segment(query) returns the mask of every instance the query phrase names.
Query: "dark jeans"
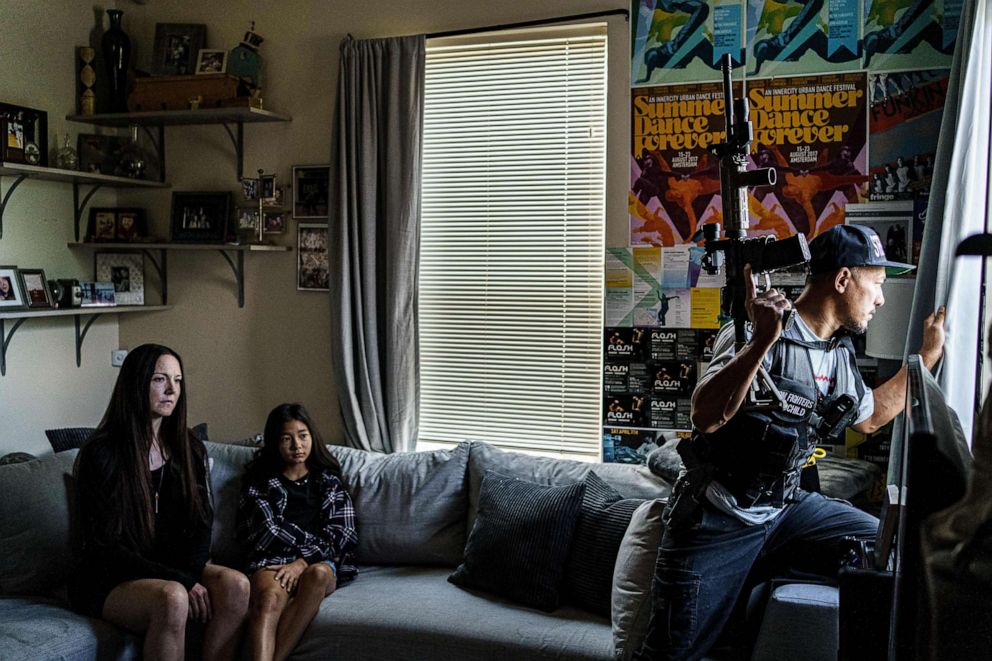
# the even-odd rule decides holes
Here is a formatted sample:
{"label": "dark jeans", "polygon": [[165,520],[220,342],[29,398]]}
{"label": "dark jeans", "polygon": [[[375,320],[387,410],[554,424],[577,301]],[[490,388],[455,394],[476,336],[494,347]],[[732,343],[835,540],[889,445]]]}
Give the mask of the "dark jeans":
{"label": "dark jeans", "polygon": [[746,584],[750,587],[757,582],[756,574],[764,577],[796,570],[834,578],[839,568],[838,544],[842,538],[849,535],[874,536],[879,520],[844,501],[798,490],[795,502],[788,504],[780,515],[766,524],[749,526],[705,504],[699,525],[679,531],[666,530],[660,545],[653,585],[654,608],[644,646],[634,658],[642,660],[675,659],[698,659],[710,650],[725,626]]}

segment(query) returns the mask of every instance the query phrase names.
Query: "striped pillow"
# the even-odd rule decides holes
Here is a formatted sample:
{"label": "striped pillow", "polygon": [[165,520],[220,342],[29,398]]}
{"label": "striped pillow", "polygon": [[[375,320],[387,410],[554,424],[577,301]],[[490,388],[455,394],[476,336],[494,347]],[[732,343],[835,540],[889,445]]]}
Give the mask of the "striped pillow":
{"label": "striped pillow", "polygon": [[583,482],[560,486],[540,485],[487,471],[481,485],[477,517],[465,547],[464,560],[447,580],[458,586],[483,590],[522,604],[550,612],[558,607],[560,602],[560,587],[582,499]]}
{"label": "striped pillow", "polygon": [[589,471],[585,480],[585,489],[563,583],[563,590],[567,601],[588,611],[609,618],[611,614],[611,598],[614,568],[618,551],[634,511],[643,503],[643,499],[626,499],[593,471]]}

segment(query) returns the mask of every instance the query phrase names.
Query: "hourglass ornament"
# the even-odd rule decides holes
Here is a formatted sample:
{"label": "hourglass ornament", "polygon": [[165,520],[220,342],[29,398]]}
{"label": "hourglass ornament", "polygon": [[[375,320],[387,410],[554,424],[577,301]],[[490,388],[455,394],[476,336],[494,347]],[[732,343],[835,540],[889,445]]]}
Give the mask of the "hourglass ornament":
{"label": "hourglass ornament", "polygon": [[91,65],[95,57],[95,49],[90,47],[79,47],[78,52],[79,58],[83,63],[79,73],[80,81],[83,87],[83,91],[80,97],[80,113],[83,115],[93,115],[95,112],[95,94],[92,89],[95,82],[95,71]]}

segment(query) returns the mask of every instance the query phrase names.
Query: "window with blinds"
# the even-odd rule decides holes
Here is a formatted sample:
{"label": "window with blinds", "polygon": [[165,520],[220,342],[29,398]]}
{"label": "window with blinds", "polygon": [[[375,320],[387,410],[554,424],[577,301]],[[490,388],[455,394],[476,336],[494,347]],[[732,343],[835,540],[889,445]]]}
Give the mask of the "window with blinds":
{"label": "window with blinds", "polygon": [[597,459],[601,452],[601,383],[603,267],[605,218],[606,28],[598,25],[428,41],[426,60],[419,307],[421,376],[421,404],[418,449],[476,439],[510,449]]}

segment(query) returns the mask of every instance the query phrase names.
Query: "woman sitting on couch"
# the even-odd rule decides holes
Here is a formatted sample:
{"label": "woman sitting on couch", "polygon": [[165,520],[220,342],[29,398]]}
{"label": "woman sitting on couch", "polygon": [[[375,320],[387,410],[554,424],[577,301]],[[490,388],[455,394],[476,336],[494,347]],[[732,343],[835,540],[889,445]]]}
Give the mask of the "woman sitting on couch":
{"label": "woman sitting on couch", "polygon": [[231,659],[236,651],[247,610],[248,583],[239,571],[208,563],[212,519],[205,446],[186,427],[186,393],[180,356],[164,346],[145,344],[131,351],[123,364],[103,420],[76,457],[75,472],[83,545],[81,566],[69,583],[69,596],[74,608],[89,616],[98,617],[144,636],[143,659],[183,659],[187,619],[206,623],[202,659]]}
{"label": "woman sitting on couch", "polygon": [[264,444],[248,468],[239,505],[238,537],[248,548],[248,573],[251,577],[250,651],[252,660],[285,659],[294,649],[325,597],[334,591],[338,583],[353,578],[357,570],[351,563],[352,550],[357,544],[354,507],[343,480],[340,464],[327,449],[304,407],[299,404],[283,404],[270,411],[264,430]]}

